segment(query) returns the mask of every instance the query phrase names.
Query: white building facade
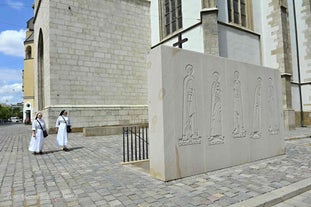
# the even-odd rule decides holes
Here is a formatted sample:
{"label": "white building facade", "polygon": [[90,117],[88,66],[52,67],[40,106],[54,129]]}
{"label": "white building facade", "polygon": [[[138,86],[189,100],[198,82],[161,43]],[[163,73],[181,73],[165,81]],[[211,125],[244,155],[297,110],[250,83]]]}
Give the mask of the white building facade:
{"label": "white building facade", "polygon": [[[309,84],[311,76],[311,37],[310,33],[311,15],[311,0],[269,0],[263,1],[245,0],[155,0],[151,2],[151,26],[152,34],[151,39],[153,48],[161,44],[171,46],[178,41],[178,37],[183,39],[187,38],[187,41],[182,44],[182,48],[193,51],[215,55],[239,61],[278,69],[281,73],[282,77],[283,95],[283,106],[285,127],[290,129],[300,125],[310,124],[309,117],[311,110],[311,93]],[[300,97],[299,88],[301,89],[301,95]],[[303,119],[300,118],[303,113]]]}

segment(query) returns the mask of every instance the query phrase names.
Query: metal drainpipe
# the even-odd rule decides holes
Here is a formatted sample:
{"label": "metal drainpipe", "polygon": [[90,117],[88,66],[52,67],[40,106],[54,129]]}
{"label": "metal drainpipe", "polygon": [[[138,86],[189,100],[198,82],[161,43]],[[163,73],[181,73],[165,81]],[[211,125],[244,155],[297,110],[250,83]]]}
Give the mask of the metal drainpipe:
{"label": "metal drainpipe", "polygon": [[295,33],[296,47],[297,64],[298,76],[298,85],[300,101],[301,119],[301,127],[304,127],[304,122],[303,107],[302,100],[301,83],[300,65],[299,56],[299,52],[298,39],[297,24],[296,15],[295,0],[293,0],[293,13],[295,29]]}

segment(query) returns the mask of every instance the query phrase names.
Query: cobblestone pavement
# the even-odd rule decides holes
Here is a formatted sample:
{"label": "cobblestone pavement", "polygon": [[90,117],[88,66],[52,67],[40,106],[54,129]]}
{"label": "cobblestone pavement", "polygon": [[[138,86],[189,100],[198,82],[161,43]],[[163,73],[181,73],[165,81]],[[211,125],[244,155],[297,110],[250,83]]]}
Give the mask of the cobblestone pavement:
{"label": "cobblestone pavement", "polygon": [[[152,206],[184,206],[188,207],[197,206],[222,207],[228,206],[272,192],[299,182],[303,182],[311,179],[311,138],[286,140],[286,155],[279,156],[254,162],[185,178],[169,182],[164,182],[154,179],[138,168],[122,165],[122,145],[121,135],[113,136],[84,137],[81,133],[71,133],[69,139],[71,151],[67,152],[57,149],[55,144],[56,134],[50,134],[45,140],[44,155],[34,155],[28,151],[28,145],[31,133],[31,127],[20,124],[14,125],[0,126],[0,207],[43,206],[69,207],[84,206],[124,206],[128,207],[135,206],[145,207]],[[311,206],[309,188],[304,188],[305,193],[275,205],[279,207],[298,206]],[[286,137],[292,137],[289,133]],[[304,132],[308,133],[308,128]]]}

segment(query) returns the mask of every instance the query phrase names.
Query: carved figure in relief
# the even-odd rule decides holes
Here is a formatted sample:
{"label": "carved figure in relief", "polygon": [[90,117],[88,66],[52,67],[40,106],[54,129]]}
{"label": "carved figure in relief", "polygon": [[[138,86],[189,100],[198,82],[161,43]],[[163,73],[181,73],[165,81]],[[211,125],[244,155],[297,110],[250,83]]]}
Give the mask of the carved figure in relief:
{"label": "carved figure in relief", "polygon": [[246,135],[246,131],[244,127],[243,114],[243,107],[241,89],[241,84],[239,78],[239,72],[235,70],[234,75],[233,94],[233,137],[238,138],[247,136]]}
{"label": "carved figure in relief", "polygon": [[211,89],[211,103],[212,107],[211,112],[211,135],[209,138],[209,143],[212,144],[219,144],[224,143],[224,137],[222,134],[222,92],[221,85],[219,81],[219,73],[214,71],[213,76],[213,81]]}
{"label": "carved figure in relief", "polygon": [[182,133],[182,137],[179,141],[179,145],[183,145],[196,144],[201,143],[201,137],[199,137],[198,132],[197,123],[196,90],[194,86],[194,79],[193,72],[194,74],[193,66],[189,64],[185,67],[186,75],[183,81],[183,102]]}
{"label": "carved figure in relief", "polygon": [[262,106],[261,99],[262,81],[262,80],[259,76],[257,79],[257,82],[255,90],[255,99],[253,111],[253,121],[251,138],[260,138],[261,136],[261,110]]}
{"label": "carved figure in relief", "polygon": [[276,94],[272,78],[270,76],[268,86],[268,107],[270,117],[269,118],[269,126],[268,128],[269,134],[274,135],[278,134],[279,130],[278,112],[277,108],[278,109],[275,97]]}

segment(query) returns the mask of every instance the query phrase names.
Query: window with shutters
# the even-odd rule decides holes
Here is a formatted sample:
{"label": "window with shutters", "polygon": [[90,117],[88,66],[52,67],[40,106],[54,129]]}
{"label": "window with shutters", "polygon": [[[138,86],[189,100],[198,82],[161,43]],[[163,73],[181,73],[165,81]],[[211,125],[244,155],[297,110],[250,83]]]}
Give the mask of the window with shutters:
{"label": "window with shutters", "polygon": [[252,15],[251,4],[251,0],[227,0],[228,8],[228,20],[229,22],[239,26],[249,28],[247,29],[252,29]]}
{"label": "window with shutters", "polygon": [[182,0],[160,0],[160,4],[161,22],[161,39],[162,39],[178,30],[182,28]]}

